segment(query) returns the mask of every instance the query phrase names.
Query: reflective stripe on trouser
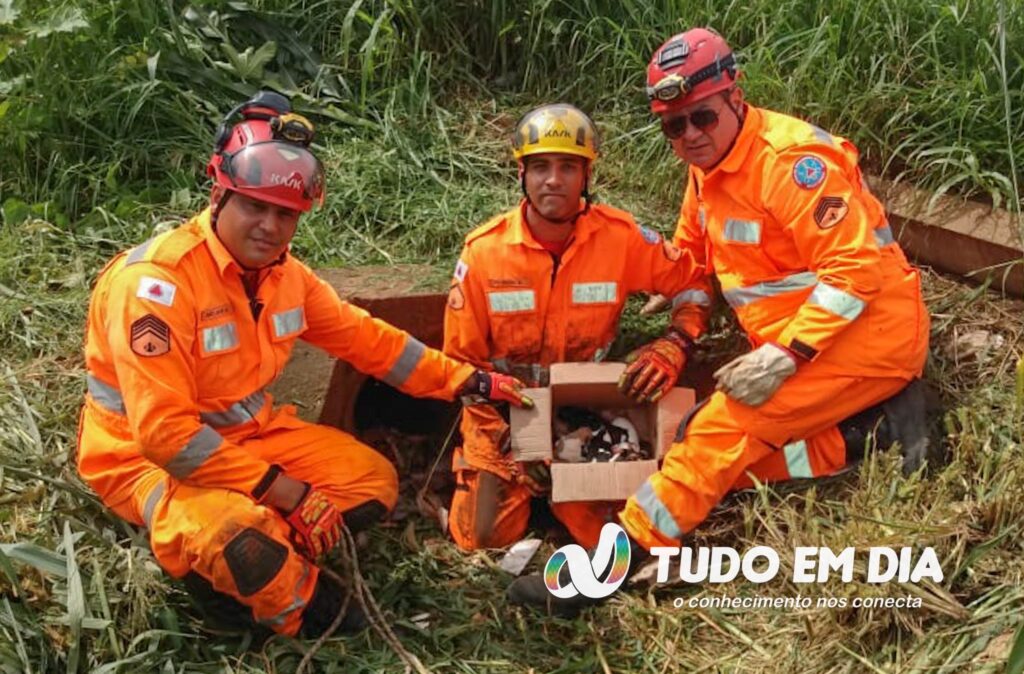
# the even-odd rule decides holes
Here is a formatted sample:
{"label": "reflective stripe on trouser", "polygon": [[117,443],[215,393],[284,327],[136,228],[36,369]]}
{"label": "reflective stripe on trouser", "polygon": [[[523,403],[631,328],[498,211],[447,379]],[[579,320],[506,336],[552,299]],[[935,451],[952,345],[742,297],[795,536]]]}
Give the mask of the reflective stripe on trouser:
{"label": "reflective stripe on trouser", "polygon": [[[292,548],[289,538],[290,528],[274,509],[256,504],[250,497],[235,491],[192,486],[168,478],[164,492],[150,503],[151,491],[138,495],[149,515],[150,542],[158,563],[173,576],[180,578],[192,570],[209,580],[215,589],[251,608],[257,620],[278,632],[294,636],[301,624],[303,610],[313,594],[319,571]],[[289,476],[315,484],[344,512],[373,499],[392,509],[397,498],[397,476],[393,467],[384,457],[351,436],[335,429],[292,420],[289,427],[269,431],[265,436],[241,443],[248,451],[281,465]],[[244,557],[232,556],[230,545],[245,534],[245,545],[237,545]],[[245,562],[258,568],[245,567]]]}
{"label": "reflective stripe on trouser", "polygon": [[[449,529],[453,539],[461,550],[505,547],[524,537],[527,530],[533,496],[526,486],[505,480],[487,471],[456,468],[456,486],[449,516]],[[605,523],[613,520],[622,502],[566,502],[550,504],[552,514],[565,525],[572,538],[587,549],[597,544],[601,529]],[[466,465],[459,462],[457,449],[454,465]]]}
{"label": "reflective stripe on trouser", "polygon": [[659,472],[650,478],[627,503],[619,517],[631,538],[644,546],[679,546],[681,536],[695,528],[730,490],[752,486],[752,476],[763,482],[832,474],[845,465],[845,445],[835,424],[897,393],[906,383],[906,379],[853,377],[816,363],[807,363],[785,383],[768,402],[756,409],[731,400],[721,393],[715,393],[691,420],[681,441],[673,443]]}

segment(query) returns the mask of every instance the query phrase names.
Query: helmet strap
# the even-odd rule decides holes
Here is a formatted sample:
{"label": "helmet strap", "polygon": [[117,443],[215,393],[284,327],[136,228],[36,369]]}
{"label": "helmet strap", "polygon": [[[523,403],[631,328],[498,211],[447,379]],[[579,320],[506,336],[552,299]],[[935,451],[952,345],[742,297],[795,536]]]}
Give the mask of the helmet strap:
{"label": "helmet strap", "polygon": [[232,191],[223,187],[223,194],[219,200],[212,206],[210,219],[211,221],[211,228],[216,234],[217,228],[217,222],[219,214],[226,204],[232,193]]}
{"label": "helmet strap", "polygon": [[729,98],[730,91],[725,94],[725,104],[738,120],[738,127],[736,135],[732,140],[728,148],[718,163],[722,161],[730,155],[738,139],[744,125],[745,119],[746,104],[743,102],[738,110],[731,102]]}

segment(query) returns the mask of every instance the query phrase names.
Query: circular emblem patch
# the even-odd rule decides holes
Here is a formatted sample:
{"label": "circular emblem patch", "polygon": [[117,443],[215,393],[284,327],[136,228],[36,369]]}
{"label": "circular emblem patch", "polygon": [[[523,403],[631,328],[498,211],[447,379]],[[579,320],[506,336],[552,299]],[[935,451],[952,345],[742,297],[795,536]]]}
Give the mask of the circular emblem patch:
{"label": "circular emblem patch", "polygon": [[661,237],[659,233],[645,226],[640,226],[639,228],[643,238],[647,243],[653,245],[661,242]]}
{"label": "circular emblem patch", "polygon": [[450,290],[448,298],[448,306],[454,310],[461,310],[465,304],[465,297],[460,284],[453,284]]}
{"label": "circular emblem patch", "polygon": [[793,176],[794,182],[801,187],[807,189],[813,189],[820,185],[824,180],[826,176],[826,168],[824,162],[816,156],[804,156],[799,159],[794,166],[793,171]]}

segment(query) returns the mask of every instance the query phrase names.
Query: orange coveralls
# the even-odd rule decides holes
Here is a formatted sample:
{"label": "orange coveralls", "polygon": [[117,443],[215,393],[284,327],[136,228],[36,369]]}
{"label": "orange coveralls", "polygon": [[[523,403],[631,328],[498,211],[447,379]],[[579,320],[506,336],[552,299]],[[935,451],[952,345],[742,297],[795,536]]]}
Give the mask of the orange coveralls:
{"label": "orange coveralls", "polygon": [[115,257],[100,274],[89,308],[86,347],[88,393],[80,420],[77,461],[79,471],[108,507],[130,523],[147,527],[154,557],[176,579],[195,571],[219,591],[251,608],[255,619],[279,632],[295,635],[317,584],[318,568],[292,548],[287,524],[276,510],[258,504],[252,494],[272,464],[280,464],[288,476],[314,484],[347,514],[376,501],[378,516],[395,506],[398,480],[393,466],[378,453],[337,429],[304,423],[289,405],[275,410],[266,389],[283,370],[296,339],[301,338],[413,395],[453,399],[461,383],[474,371],[338,298],[334,290],[288,254],[267,272],[257,294],[264,306],[255,321],[240,278],[241,269],[212,231],[208,209],[185,224]]}
{"label": "orange coveralls", "polygon": [[[796,118],[749,106],[746,120],[732,149],[719,165],[706,172],[692,166],[674,241],[717,276],[725,300],[730,304],[754,348],[771,341],[788,348],[799,357],[798,369],[766,403],[754,409],[717,392],[685,423],[659,471],[630,499],[620,517],[630,536],[644,546],[679,546],[682,535],[696,527],[729,490],[751,485],[750,475],[766,481],[828,475],[845,466],[845,446],[836,423],[897,393],[923,370],[928,346],[929,316],[921,296],[919,275],[894,241],[881,203],[869,192],[860,174],[857,149],[850,143]],[[708,293],[708,278],[692,287]]]}
{"label": "orange coveralls", "polygon": [[[455,273],[445,317],[445,353],[481,367],[513,374],[534,387],[547,385],[547,367],[556,362],[602,361],[614,341],[619,318],[628,295],[636,291],[657,292],[674,298],[673,325],[696,335],[705,316],[694,308],[711,304],[704,289],[690,289],[704,272],[698,272],[692,259],[652,230],[639,227],[629,213],[604,205],[594,205],[577,219],[570,243],[558,261],[534,238],[525,222],[525,200],[517,208],[496,217],[468,234]],[[457,449],[452,463],[458,480],[449,519],[452,536],[460,548],[501,547],[520,539],[527,528],[532,492],[521,480],[521,467],[508,456],[508,424],[499,411],[490,404],[466,404],[462,419],[463,446]],[[615,503],[568,502],[551,505],[555,515],[584,546],[596,545],[602,525],[614,518]]]}

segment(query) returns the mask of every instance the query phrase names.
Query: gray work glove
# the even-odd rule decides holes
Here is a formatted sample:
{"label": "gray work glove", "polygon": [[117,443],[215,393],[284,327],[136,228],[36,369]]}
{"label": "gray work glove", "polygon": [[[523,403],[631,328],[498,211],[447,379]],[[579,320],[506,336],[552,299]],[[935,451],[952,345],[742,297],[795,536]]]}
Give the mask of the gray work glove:
{"label": "gray work glove", "polygon": [[796,372],[797,364],[796,357],[786,349],[774,343],[766,343],[756,349],[733,360],[717,370],[713,375],[717,381],[716,390],[721,391],[734,400],[753,407],[759,406],[766,402],[785,381]]}

